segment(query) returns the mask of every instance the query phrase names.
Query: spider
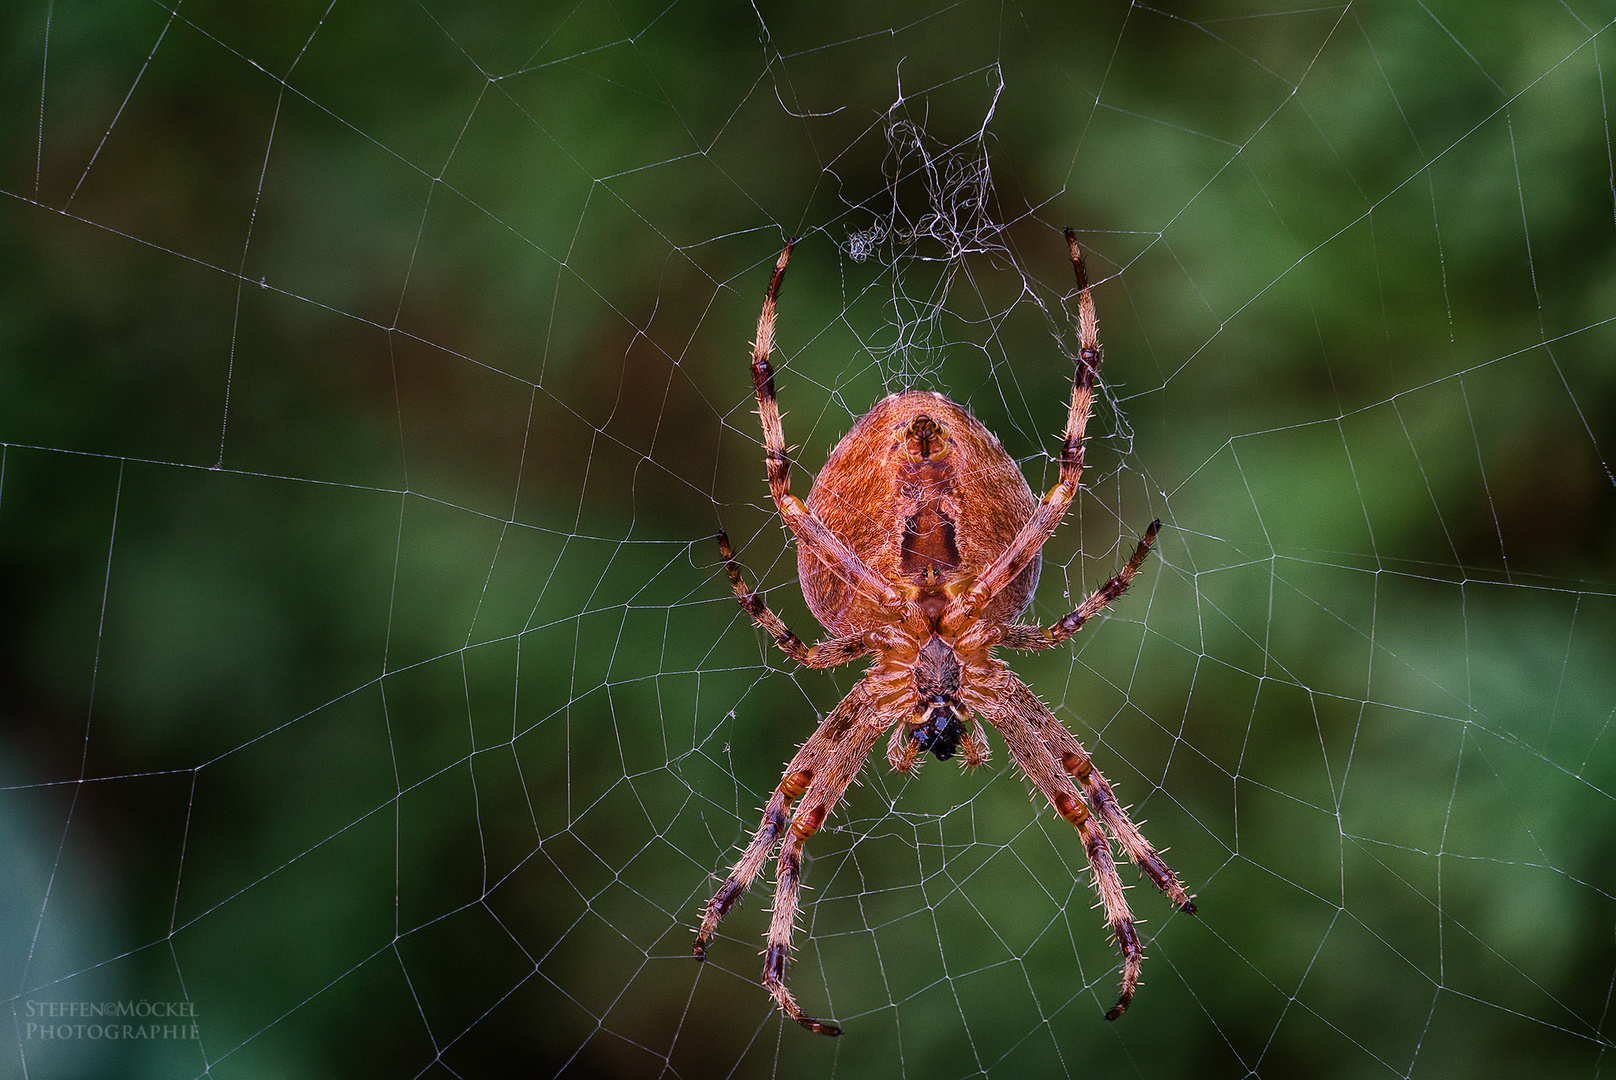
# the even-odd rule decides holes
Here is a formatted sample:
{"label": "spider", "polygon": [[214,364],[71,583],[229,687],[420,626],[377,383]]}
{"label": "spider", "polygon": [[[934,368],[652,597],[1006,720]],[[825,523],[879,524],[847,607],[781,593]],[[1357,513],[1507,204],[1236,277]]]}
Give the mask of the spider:
{"label": "spider", "polygon": [[1070,228],[1064,230],[1078,286],[1078,353],[1056,484],[1039,501],[996,437],[966,409],[936,392],[910,391],[887,396],[862,417],[834,448],[804,502],[791,493],[787,452],[770,362],[778,295],[796,238],[788,240],[776,263],[761,311],[750,365],[763,429],[768,483],[779,514],[797,540],[799,577],[807,606],[833,636],[809,647],[747,586],[725,533],[717,537],[732,587],[742,607],[791,659],[808,668],[828,668],[868,656],[875,659],[868,673],[824,720],[787,765],[753,837],[704,910],[693,952],[702,960],[721,920],[778,849],[775,895],[762,970],[763,984],[783,1013],[817,1034],[840,1035],[837,1024],[805,1015],[786,983],[786,965],[798,909],[804,844],[819,829],[888,728],[886,755],[893,768],[909,773],[924,752],[974,768],[988,761],[989,749],[975,715],[997,728],[1019,768],[1082,839],[1095,888],[1122,956],[1121,994],[1105,1018],[1120,1017],[1134,996],[1144,955],[1106,833],[1181,912],[1194,913],[1192,897],[1122,807],[1082,746],[1028,687],[992,655],[995,648],[1042,651],[1062,643],[1125,591],[1150,551],[1161,522],[1153,520],[1123,569],[1050,627],[1012,622],[1030,603],[1039,575],[1042,547],[1057,529],[1079,489],[1086,429],[1101,357],[1095,312],[1082,253]]}

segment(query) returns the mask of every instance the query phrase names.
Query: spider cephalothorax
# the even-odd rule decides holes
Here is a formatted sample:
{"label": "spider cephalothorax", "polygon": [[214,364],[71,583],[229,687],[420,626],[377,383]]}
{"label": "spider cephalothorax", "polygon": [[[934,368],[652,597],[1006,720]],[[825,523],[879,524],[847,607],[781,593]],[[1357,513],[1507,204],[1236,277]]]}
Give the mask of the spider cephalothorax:
{"label": "spider cephalothorax", "polygon": [[1109,834],[1139,869],[1185,913],[1196,909],[1177,877],[1138,830],[1080,744],[1028,687],[992,655],[996,647],[1033,651],[1058,646],[1125,591],[1150,550],[1160,524],[1153,521],[1123,569],[1049,628],[1012,622],[1029,604],[1038,580],[1041,553],[1080,487],[1084,437],[1100,360],[1097,326],[1083,259],[1071,230],[1065,231],[1078,285],[1079,351],[1056,484],[1039,500],[993,434],[965,409],[938,393],[909,391],[880,400],[837,444],[804,501],[791,494],[787,454],[770,364],[777,297],[794,242],[786,243],[768,286],[752,356],[752,374],[764,432],[768,480],[777,510],[798,541],[798,574],[809,609],[833,636],[809,648],[746,586],[726,536],[718,537],[733,589],[742,606],[791,658],[808,667],[830,667],[871,655],[872,669],[799,748],[766,806],[761,825],[704,912],[694,952],[703,957],[720,920],[779,848],[775,900],[763,967],[764,983],[782,1011],[815,1033],[840,1034],[836,1025],[804,1015],[784,981],[798,901],[803,847],[841,797],[883,733],[891,729],[886,755],[893,768],[909,772],[924,752],[975,767],[989,758],[978,715],[999,731],[1016,763],[1082,839],[1097,891],[1123,956],[1122,992],[1106,1017],[1119,1017],[1134,995],[1143,954],[1113,858]]}
{"label": "spider cephalothorax", "polygon": [[959,698],[962,666],[958,656],[942,637],[934,635],[927,639],[917,655],[914,670],[915,689],[918,699],[912,711],[905,736],[921,753],[930,752],[939,760],[947,760],[957,752],[961,740],[969,736],[970,711]]}

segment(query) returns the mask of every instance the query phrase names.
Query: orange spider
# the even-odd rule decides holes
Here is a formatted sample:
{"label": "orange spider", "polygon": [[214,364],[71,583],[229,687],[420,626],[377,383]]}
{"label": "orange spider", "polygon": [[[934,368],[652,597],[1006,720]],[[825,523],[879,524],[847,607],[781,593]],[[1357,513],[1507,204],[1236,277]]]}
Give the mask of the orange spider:
{"label": "orange spider", "polygon": [[762,980],[782,1012],[813,1032],[838,1036],[840,1027],[805,1015],[786,985],[785,972],[799,901],[802,852],[888,728],[887,758],[893,767],[907,773],[925,751],[942,761],[960,752],[967,767],[985,763],[990,752],[973,715],[979,714],[1000,732],[1017,764],[1060,815],[1077,829],[1122,959],[1122,992],[1106,1019],[1120,1017],[1134,995],[1144,955],[1107,837],[1107,830],[1138,868],[1183,912],[1196,911],[1191,896],[1121,806],[1081,745],[1029,688],[992,655],[996,647],[1033,651],[1056,647],[1125,591],[1150,550],[1161,523],[1153,520],[1124,569],[1050,627],[1012,622],[1029,605],[1038,579],[1042,547],[1057,529],[1080,486],[1085,436],[1101,354],[1085,263],[1071,229],[1064,231],[1079,287],[1079,347],[1057,483],[1039,501],[997,438],[967,410],[938,393],[913,391],[889,395],[863,416],[835,447],[803,503],[791,493],[785,440],[770,366],[777,298],[795,240],[788,241],[774,269],[761,312],[751,366],[764,434],[768,482],[780,516],[797,539],[799,578],[809,610],[834,635],[809,648],[746,585],[725,534],[718,537],[734,592],[745,610],[790,658],[809,668],[827,668],[871,655],[876,663],[790,760],[752,839],[704,911],[694,950],[701,960],[719,923],[779,847],[775,896]]}

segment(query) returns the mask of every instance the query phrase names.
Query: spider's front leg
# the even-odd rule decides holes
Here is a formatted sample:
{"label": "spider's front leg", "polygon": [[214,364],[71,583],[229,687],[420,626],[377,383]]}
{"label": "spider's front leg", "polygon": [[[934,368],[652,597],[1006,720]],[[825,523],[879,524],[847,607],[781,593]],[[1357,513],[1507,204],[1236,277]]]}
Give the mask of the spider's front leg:
{"label": "spider's front leg", "polygon": [[[719,922],[750,885],[778,843],[780,847],[774,903],[763,966],[763,983],[783,1013],[816,1034],[839,1035],[841,1030],[836,1024],[806,1016],[787,987],[785,976],[799,902],[804,844],[819,828],[858,772],[887,724],[869,702],[868,679],[856,686],[809,738],[787,766],[783,778],[765,809],[762,823],[722,886],[707,903],[695,947],[695,956],[702,960]],[[801,803],[791,815],[792,805],[800,798]]]}
{"label": "spider's front leg", "polygon": [[777,864],[776,889],[763,965],[763,983],[784,1013],[812,1032],[834,1036],[841,1034],[841,1028],[833,1023],[806,1016],[788,988],[785,977],[798,910],[803,851],[806,840],[817,831],[862,766],[882,731],[878,724],[857,724],[845,741],[839,745],[809,787],[783,841]]}
{"label": "spider's front leg", "polygon": [[1110,784],[1093,763],[1083,746],[1025,684],[1014,678],[1005,695],[1006,703],[1029,725],[1065,773],[1082,786],[1084,794],[1094,813],[1117,840],[1137,868],[1179,909],[1188,914],[1196,913],[1195,904],[1178,877],[1117,801]]}
{"label": "spider's front leg", "polygon": [[1135,863],[1183,912],[1194,913],[1196,907],[1177,877],[1117,803],[1108,783],[1093,765],[1083,748],[1023,682],[1006,671],[978,705],[1002,735],[1016,761],[1061,817],[1078,829],[1093,875],[1093,885],[1123,957],[1121,994],[1105,1018],[1114,1020],[1126,1010],[1134,995],[1143,961],[1142,947],[1107,838],[1095,818],[1113,833]]}

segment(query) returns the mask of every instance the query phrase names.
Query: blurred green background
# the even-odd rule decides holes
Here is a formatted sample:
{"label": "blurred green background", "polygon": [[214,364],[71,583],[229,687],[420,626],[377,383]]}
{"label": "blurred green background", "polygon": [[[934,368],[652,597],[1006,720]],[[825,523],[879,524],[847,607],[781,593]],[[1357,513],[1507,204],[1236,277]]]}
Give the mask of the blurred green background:
{"label": "blurred green background", "polygon": [[[0,225],[0,992],[11,1014],[3,1075],[114,1076],[1590,1076],[1609,1071],[1616,961],[1616,199],[1609,122],[1613,11],[1608,3],[1187,4],[1055,3],[400,5],[29,1],[5,9]],[[902,781],[878,757],[814,843],[793,985],[806,1008],[847,1028],[831,1041],[781,1021],[756,981],[772,873],[730,917],[705,966],[690,959],[693,923],[790,753],[858,675],[794,672],[733,603],[711,538],[724,526],[788,623],[814,637],[766,491],[745,354],[782,237],[803,234],[781,304],[779,379],[800,494],[839,435],[883,392],[915,385],[949,392],[993,427],[1041,491],[1070,389],[1068,223],[1088,249],[1107,357],[1084,499],[1049,548],[1033,618],[1053,620],[1115,569],[1152,515],[1167,527],[1135,590],[1063,651],[1011,662],[1084,742],[1199,897],[1200,917],[1175,917],[1148,885],[1129,893],[1148,940],[1144,986],[1124,1020],[1104,1023],[1118,977],[1077,840],[997,754],[972,776],[937,763]],[[42,1040],[25,1026],[38,1002],[189,1001],[201,1040]]]}

